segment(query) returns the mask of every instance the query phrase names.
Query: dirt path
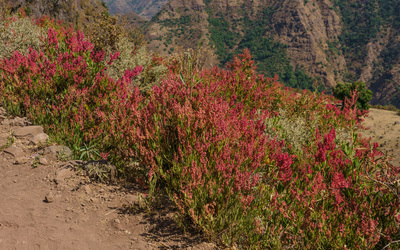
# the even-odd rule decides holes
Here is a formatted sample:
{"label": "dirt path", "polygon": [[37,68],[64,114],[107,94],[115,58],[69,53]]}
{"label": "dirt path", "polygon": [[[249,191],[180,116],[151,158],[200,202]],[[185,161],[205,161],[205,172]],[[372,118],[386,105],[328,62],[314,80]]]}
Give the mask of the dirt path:
{"label": "dirt path", "polygon": [[391,111],[376,109],[370,109],[369,116],[365,120],[363,124],[370,129],[362,133],[365,137],[371,137],[372,141],[379,143],[380,147],[382,151],[387,153],[391,157],[392,161],[391,162],[396,165],[400,165],[400,149],[399,145],[400,135],[400,116],[395,111]]}
{"label": "dirt path", "polygon": [[[169,211],[167,207],[160,209],[153,213],[143,213],[138,209],[140,189],[134,187],[126,186],[108,185],[93,181],[88,177],[74,170],[79,161],[63,162],[57,160],[57,153],[62,147],[42,147],[39,143],[47,138],[38,127],[28,126],[27,120],[18,118],[14,119],[6,119],[4,110],[0,108],[0,147],[3,146],[0,155],[0,249],[50,249],[157,249],[216,249],[215,245],[202,241],[198,235],[186,235],[175,224],[173,218],[173,211]],[[11,146],[11,138],[15,138]]]}

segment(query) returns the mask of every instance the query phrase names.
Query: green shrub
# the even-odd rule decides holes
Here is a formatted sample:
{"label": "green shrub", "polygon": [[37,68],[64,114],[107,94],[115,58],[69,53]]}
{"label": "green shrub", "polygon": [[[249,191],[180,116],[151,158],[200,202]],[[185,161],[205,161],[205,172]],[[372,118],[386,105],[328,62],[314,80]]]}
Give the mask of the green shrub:
{"label": "green shrub", "polygon": [[[143,72],[135,78],[133,79],[132,84],[134,86],[138,86],[142,92],[149,90],[153,84],[159,82],[162,77],[166,75],[168,68],[161,63],[157,58],[153,56],[151,52],[148,51],[146,47],[142,46],[134,53],[135,47],[134,43],[130,42],[128,38],[120,38],[116,45],[116,49],[120,52],[120,56],[108,67],[106,71],[109,76],[115,80],[117,80],[125,74],[126,70],[133,68],[139,65],[143,66]],[[106,54],[110,55],[112,51],[107,51]]]}
{"label": "green shrub", "polygon": [[7,20],[9,19],[1,20],[0,18],[0,58],[6,58],[11,57],[14,51],[18,51],[25,55],[28,52],[29,46],[38,51],[43,44],[41,37],[45,37],[46,33],[40,27],[36,26],[34,22],[28,17],[24,17],[20,18],[16,16],[10,17],[16,20],[15,21]]}
{"label": "green shrub", "polygon": [[88,32],[90,40],[94,45],[94,50],[99,51],[104,50],[106,55],[106,60],[110,60],[110,54],[119,53],[119,57],[114,60],[112,64],[107,66],[106,72],[109,77],[116,81],[122,77],[127,70],[134,68],[138,65],[143,65],[143,70],[142,74],[133,80],[132,85],[137,86],[143,91],[149,90],[153,84],[160,80],[160,78],[167,73],[167,67],[162,64],[155,56],[144,47],[143,36],[136,28],[130,29],[127,28],[126,20],[115,17],[111,17],[104,15],[96,16],[95,22]]}
{"label": "green shrub", "polygon": [[359,82],[348,83],[346,84],[340,83],[336,86],[335,86],[333,90],[333,94],[337,99],[342,100],[343,105],[344,107],[345,101],[346,99],[350,99],[354,91],[358,91],[358,96],[356,104],[359,110],[368,110],[370,106],[369,107],[369,102],[372,98],[372,91],[367,88],[366,89],[365,83],[361,82],[357,81]]}

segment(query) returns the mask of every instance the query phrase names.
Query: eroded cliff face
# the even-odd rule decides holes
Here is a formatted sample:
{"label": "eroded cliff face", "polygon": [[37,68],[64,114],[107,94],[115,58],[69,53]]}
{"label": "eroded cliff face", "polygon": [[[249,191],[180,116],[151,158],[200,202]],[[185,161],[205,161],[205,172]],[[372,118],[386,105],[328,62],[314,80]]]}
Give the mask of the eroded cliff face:
{"label": "eroded cliff face", "polygon": [[366,55],[360,68],[360,80],[368,83],[369,87],[373,92],[373,98],[371,102],[373,104],[392,104],[399,108],[400,108],[400,35],[396,29],[388,27],[384,33],[384,31],[379,34],[379,39],[371,41],[366,45]]}
{"label": "eroded cliff face", "polygon": [[[341,73],[346,71],[346,62],[343,55],[332,49],[332,45],[337,39],[341,32],[341,20],[337,13],[331,9],[332,3],[328,0],[317,1],[312,0],[305,4],[303,0],[286,0],[282,1],[268,0],[256,0],[252,1],[238,0],[218,0],[214,1],[192,0],[172,0],[164,8],[148,25],[146,31],[147,38],[150,43],[150,47],[165,55],[172,52],[171,49],[177,46],[188,47],[196,46],[198,40],[202,38],[209,42],[213,31],[208,19],[222,17],[229,25],[228,30],[234,34],[235,43],[228,51],[235,52],[240,46],[241,40],[246,39],[245,20],[260,18],[260,13],[268,9],[273,9],[273,13],[270,17],[269,28],[265,27],[267,31],[261,35],[265,37],[271,37],[275,41],[287,46],[287,54],[293,68],[300,67],[313,77],[321,79],[324,85],[331,87],[335,85],[337,81],[342,81]],[[187,22],[182,22],[184,17],[189,17]]]}
{"label": "eroded cliff face", "polygon": [[346,62],[344,56],[332,50],[330,45],[334,43],[341,32],[341,18],[331,9],[332,4],[329,0],[315,1],[309,1],[305,4],[303,0],[286,0],[281,2],[272,20],[273,26],[273,32],[269,33],[278,41],[288,45],[287,51],[293,66],[304,65],[305,69],[310,75],[318,77],[322,79],[325,85],[330,87],[335,86],[338,81],[342,81],[341,73],[346,71]]}
{"label": "eroded cliff face", "polygon": [[[267,60],[262,68],[268,68],[265,64],[272,64],[281,60],[289,60],[293,70],[299,68],[315,79],[319,79],[328,89],[340,82],[363,81],[373,90],[374,94],[372,104],[394,104],[400,107],[400,38],[399,21],[400,2],[391,0],[378,1],[374,0],[361,2],[353,0],[346,1],[318,0],[255,0],[251,1],[241,0],[171,0],[147,25],[145,31],[151,48],[165,55],[171,54],[178,47],[196,47],[199,40],[204,39],[206,46],[217,54],[220,62],[224,63],[242,50],[246,46],[251,46],[255,55],[264,53],[260,43],[270,52],[258,57],[264,59],[270,55],[271,61]],[[371,15],[379,19],[378,27],[374,26],[378,33],[371,36],[363,36],[357,27],[368,27]],[[286,59],[281,55],[274,59],[271,53],[280,53],[281,50],[272,48],[284,45],[286,53]],[[355,13],[360,15],[349,24],[348,18]],[[272,39],[278,44],[273,44],[267,39]],[[259,44],[253,47],[256,38]],[[351,5],[353,10],[346,10]],[[287,67],[283,64],[278,69]],[[386,10],[390,7],[392,12]],[[368,28],[363,29],[369,33]],[[348,44],[349,39],[352,44]]]}

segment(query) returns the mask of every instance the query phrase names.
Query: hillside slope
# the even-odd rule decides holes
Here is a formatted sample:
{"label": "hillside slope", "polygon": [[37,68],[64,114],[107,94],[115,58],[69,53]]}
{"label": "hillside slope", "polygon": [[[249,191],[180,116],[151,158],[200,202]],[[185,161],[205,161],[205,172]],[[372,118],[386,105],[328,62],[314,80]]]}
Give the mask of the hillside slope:
{"label": "hillside slope", "polygon": [[219,64],[223,65],[246,47],[250,49],[257,63],[260,72],[272,77],[276,72],[287,86],[313,89],[313,84],[316,79],[328,89],[340,82],[347,82],[359,80],[366,82],[374,92],[373,103],[400,105],[399,91],[400,77],[400,38],[399,33],[400,5],[399,1],[387,0],[356,1],[306,0],[293,1],[289,0],[279,1],[271,0],[239,1],[223,0],[172,0],[153,18],[144,29],[151,48],[165,55],[172,52],[178,47],[195,47],[201,39],[205,40],[218,56]]}
{"label": "hillside slope", "polygon": [[88,25],[92,22],[93,18],[96,14],[101,13],[107,11],[106,7],[102,4],[100,0],[58,0],[54,1],[48,0],[32,0],[28,1],[20,0],[4,0],[11,6],[14,11],[20,8],[24,8],[27,14],[37,18],[46,15],[57,20],[61,20],[76,25]]}
{"label": "hillside slope", "polygon": [[121,14],[125,14],[131,12],[133,12],[147,19],[151,19],[156,13],[160,11],[163,6],[169,1],[167,0],[104,0],[110,12],[110,14],[114,15],[118,13]]}

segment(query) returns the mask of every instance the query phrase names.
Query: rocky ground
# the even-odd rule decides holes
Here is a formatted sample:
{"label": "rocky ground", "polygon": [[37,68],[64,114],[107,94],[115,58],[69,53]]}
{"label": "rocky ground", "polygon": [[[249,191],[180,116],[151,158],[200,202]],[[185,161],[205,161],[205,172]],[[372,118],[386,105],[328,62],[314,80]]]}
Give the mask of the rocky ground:
{"label": "rocky ground", "polygon": [[[121,184],[115,185],[102,183],[89,177],[90,166],[94,165],[79,161],[64,161],[71,153],[67,147],[45,144],[48,137],[40,126],[32,126],[26,118],[8,118],[5,110],[0,107],[0,231],[0,249],[97,249],[216,249],[215,245],[208,243],[198,235],[185,233],[179,229],[173,219],[174,213],[169,206],[161,206],[151,212],[143,211],[140,197],[142,193],[138,187]],[[112,177],[112,168],[108,168],[109,172],[106,178]],[[95,165],[104,170],[107,166]]]}
{"label": "rocky ground", "polygon": [[[185,233],[179,229],[173,219],[174,212],[166,201],[151,212],[144,211],[140,197],[143,193],[140,188],[127,184],[106,184],[90,178],[91,168],[96,167],[107,174],[106,179],[113,178],[113,169],[101,162],[94,165],[79,161],[65,161],[72,154],[67,147],[55,145],[45,145],[48,137],[40,126],[32,126],[26,118],[8,118],[5,110],[0,107],[0,245],[0,249],[134,249],[218,249],[214,244],[208,243],[197,234]],[[371,128],[364,135],[379,143],[383,151],[388,153],[397,165],[400,160],[400,117],[396,112],[390,111],[371,109],[369,117],[365,120],[364,125]]]}

